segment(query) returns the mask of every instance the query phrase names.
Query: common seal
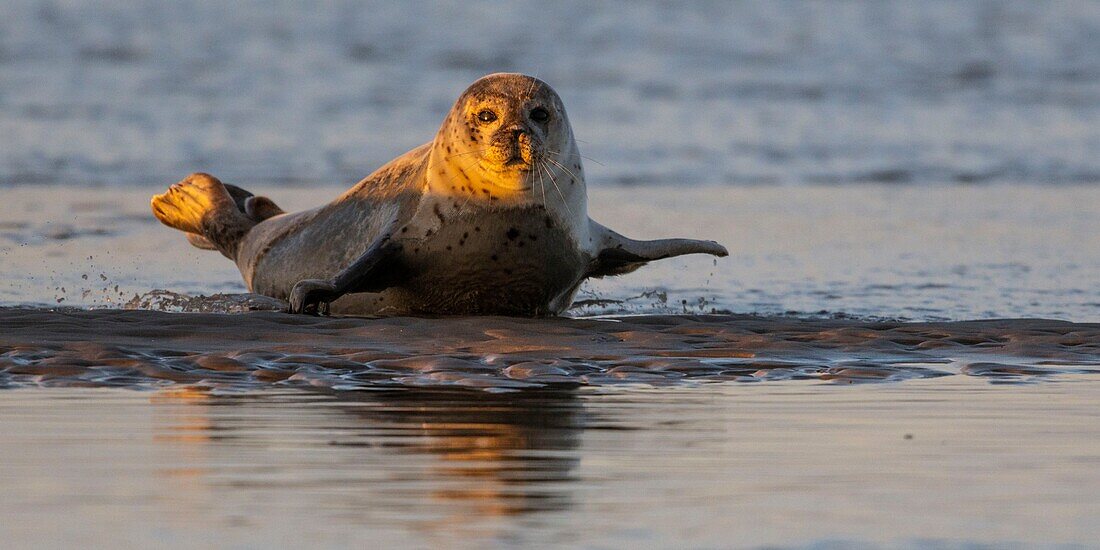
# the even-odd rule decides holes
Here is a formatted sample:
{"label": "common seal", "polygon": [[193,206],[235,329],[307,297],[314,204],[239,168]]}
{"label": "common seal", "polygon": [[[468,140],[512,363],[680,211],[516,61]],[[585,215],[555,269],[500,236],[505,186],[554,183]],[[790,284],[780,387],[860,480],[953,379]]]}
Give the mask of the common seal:
{"label": "common seal", "polygon": [[684,239],[645,241],[631,240],[591,220],[587,214],[586,187],[581,159],[562,101],[554,90],[541,80],[520,74],[493,74],[475,81],[455,102],[433,141],[412,150],[375,171],[330,204],[288,215],[270,201],[202,173],[193,174],[150,201],[155,215],[163,224],[187,232],[190,243],[201,248],[215,249],[236,262],[250,291],[290,301],[290,312],[336,312],[362,314],[493,314],[535,316],[558,314],[569,306],[577,289],[586,278],[625,274],[653,260],[694,253],[726,256],[727,250],[715,242]]}

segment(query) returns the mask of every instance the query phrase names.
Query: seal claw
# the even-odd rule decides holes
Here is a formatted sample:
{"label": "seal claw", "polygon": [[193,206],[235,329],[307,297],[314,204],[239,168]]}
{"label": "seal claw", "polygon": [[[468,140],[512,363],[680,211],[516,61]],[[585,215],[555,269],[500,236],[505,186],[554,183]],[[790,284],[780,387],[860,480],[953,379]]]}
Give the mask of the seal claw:
{"label": "seal claw", "polygon": [[339,296],[336,285],[329,281],[314,279],[301,280],[294,285],[289,299],[290,305],[288,312],[294,314],[307,314],[320,315],[328,313],[329,303]]}

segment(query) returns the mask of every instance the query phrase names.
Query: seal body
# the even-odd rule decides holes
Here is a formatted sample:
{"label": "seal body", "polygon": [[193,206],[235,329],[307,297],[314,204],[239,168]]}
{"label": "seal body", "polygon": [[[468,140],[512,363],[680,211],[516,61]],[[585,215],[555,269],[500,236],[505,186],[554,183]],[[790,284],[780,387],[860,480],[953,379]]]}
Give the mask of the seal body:
{"label": "seal body", "polygon": [[725,255],[725,249],[713,242],[682,239],[635,242],[588,219],[585,181],[581,159],[561,99],[546,83],[517,73],[483,77],[468,88],[456,102],[434,140],[385,165],[331,203],[305,212],[285,214],[270,200],[224,184],[207,174],[194,174],[152,200],[153,211],[163,223],[187,232],[192,245],[218,250],[236,262],[250,291],[291,301],[291,311],[315,311],[328,303],[335,312],[361,314],[471,314],[550,315],[564,311],[584,278],[623,274],[655,259],[696,252]]}
{"label": "seal body", "polygon": [[[559,312],[568,306],[592,258],[582,252],[573,234],[538,205],[489,211],[466,212],[447,219],[433,234],[395,239],[406,244],[391,266],[393,285],[379,292],[346,294],[332,302],[332,311],[339,313],[402,314],[474,314],[545,315]],[[362,208],[349,208],[346,201],[344,207],[328,212],[314,212],[271,220],[261,231],[284,224],[299,227],[274,243],[261,232],[250,236],[239,259],[242,273],[251,274],[249,284],[251,291],[286,300],[297,281],[309,279],[330,279],[364,253],[371,242],[382,234],[380,219],[398,215],[393,204],[379,204],[375,218],[358,216]],[[339,247],[317,245],[326,242],[346,243]]]}

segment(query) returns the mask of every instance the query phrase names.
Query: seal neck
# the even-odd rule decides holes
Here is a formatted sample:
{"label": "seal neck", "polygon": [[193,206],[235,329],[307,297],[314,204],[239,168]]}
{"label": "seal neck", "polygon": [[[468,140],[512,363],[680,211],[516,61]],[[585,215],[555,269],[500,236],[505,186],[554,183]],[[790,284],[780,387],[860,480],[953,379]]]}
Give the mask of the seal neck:
{"label": "seal neck", "polygon": [[510,209],[518,207],[542,206],[565,226],[578,228],[587,226],[587,205],[585,180],[580,154],[570,132],[559,150],[551,148],[535,161],[533,167],[519,182],[502,185],[480,165],[480,149],[447,138],[445,125],[432,143],[428,158],[424,194],[452,204],[456,210],[489,209]]}

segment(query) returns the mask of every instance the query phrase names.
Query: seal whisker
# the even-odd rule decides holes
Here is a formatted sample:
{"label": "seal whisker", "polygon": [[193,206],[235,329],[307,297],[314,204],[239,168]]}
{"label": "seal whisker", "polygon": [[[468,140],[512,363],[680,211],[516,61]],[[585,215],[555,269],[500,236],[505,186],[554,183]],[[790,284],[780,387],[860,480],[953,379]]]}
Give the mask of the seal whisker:
{"label": "seal whisker", "polygon": [[565,198],[552,173],[544,164],[542,168],[546,170],[547,174],[550,178],[552,184],[559,195],[562,201],[563,206],[566,208],[569,213],[571,218],[575,217],[572,210]]}
{"label": "seal whisker", "polygon": [[606,166],[606,165],[599,161],[591,157],[586,156],[578,153],[578,155],[585,159],[589,160],[599,165],[600,166]]}
{"label": "seal whisker", "polygon": [[527,97],[531,99],[534,88],[538,78],[539,69],[536,69],[534,76],[529,83],[529,87],[526,93]]}
{"label": "seal whisker", "polygon": [[445,157],[445,160],[448,160],[452,158],[462,156],[475,154],[483,152],[490,149],[487,147],[481,149],[456,153],[451,154]]}
{"label": "seal whisker", "polygon": [[[446,182],[453,188],[457,188],[459,183],[453,174],[447,173],[449,174],[445,174]],[[455,210],[462,210],[468,203],[474,194],[472,189],[466,195],[462,205],[458,206]],[[469,169],[477,163],[477,159],[475,158],[464,166],[460,165],[459,168],[461,171],[465,171]],[[431,156],[427,160],[427,172],[432,174],[432,169]],[[446,161],[447,157],[443,160]]]}
{"label": "seal whisker", "polygon": [[[600,166],[606,166],[605,164],[591,157],[585,155],[578,152],[577,154],[582,158],[593,162]],[[560,151],[555,151],[551,149],[547,149],[548,152],[561,156],[562,152]]]}
{"label": "seal whisker", "polygon": [[[460,211],[464,209],[468,204],[475,194],[472,188],[467,194],[462,204],[457,207],[456,210]],[[475,158],[465,166],[461,166],[460,169],[464,171],[467,170],[476,164],[479,161]],[[451,180],[452,183],[457,183],[452,178]]]}
{"label": "seal whisker", "polygon": [[552,163],[566,172],[575,180],[580,180],[572,171],[559,162],[551,158],[547,157],[546,160]]}
{"label": "seal whisker", "polygon": [[[540,169],[539,174],[539,179],[540,187],[542,195],[542,202],[544,206],[547,201],[546,197],[545,186],[545,181],[544,181],[542,172]],[[536,161],[536,165],[541,166],[541,159]]]}

